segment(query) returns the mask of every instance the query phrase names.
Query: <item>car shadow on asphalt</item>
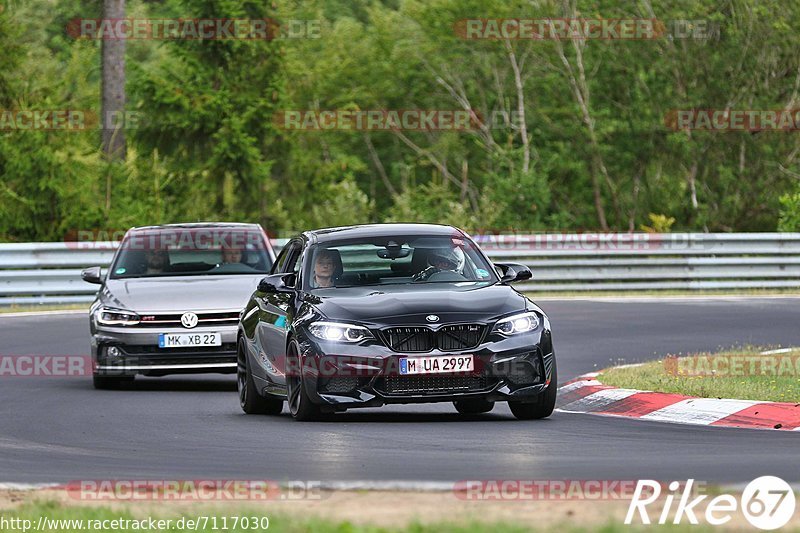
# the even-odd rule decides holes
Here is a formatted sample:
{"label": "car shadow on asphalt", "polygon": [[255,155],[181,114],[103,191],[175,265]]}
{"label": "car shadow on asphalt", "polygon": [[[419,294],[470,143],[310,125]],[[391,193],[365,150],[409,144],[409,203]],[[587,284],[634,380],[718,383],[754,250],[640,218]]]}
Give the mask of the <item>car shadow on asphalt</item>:
{"label": "car shadow on asphalt", "polygon": [[[316,425],[354,423],[447,423],[470,422],[518,422],[510,412],[496,412],[472,415],[466,415],[455,412],[405,411],[401,412],[395,411],[386,411],[381,408],[371,409],[356,409],[342,413],[329,414],[323,415],[318,421],[301,423],[312,426]],[[272,420],[297,424],[299,423],[292,420],[285,406],[280,416],[260,416],[248,417],[248,419],[261,419],[265,421]]]}
{"label": "car shadow on asphalt", "polygon": [[[133,383],[125,383],[118,390],[96,391],[100,393],[131,392],[151,392],[155,391],[166,392],[221,392],[236,393],[237,387],[235,378],[178,378],[145,378],[137,377]],[[91,380],[71,381],[75,388],[92,388]]]}
{"label": "car shadow on asphalt", "polygon": [[381,413],[377,412],[349,413],[336,414],[322,420],[322,422],[343,423],[420,423],[477,422],[498,422],[515,421],[511,415],[497,414],[463,415],[458,413],[432,413],[410,412],[406,413],[392,412]]}
{"label": "car shadow on asphalt", "polygon": [[236,392],[237,386],[235,378],[222,379],[220,378],[214,379],[158,378],[149,379],[143,378],[138,378],[126,389],[134,391],[165,391],[188,392]]}

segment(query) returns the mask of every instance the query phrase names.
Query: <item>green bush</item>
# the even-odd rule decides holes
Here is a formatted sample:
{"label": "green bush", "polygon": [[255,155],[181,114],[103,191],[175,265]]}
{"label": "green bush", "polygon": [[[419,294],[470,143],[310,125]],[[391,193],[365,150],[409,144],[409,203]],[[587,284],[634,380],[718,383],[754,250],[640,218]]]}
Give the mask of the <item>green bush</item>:
{"label": "green bush", "polygon": [[795,232],[800,231],[800,186],[795,192],[783,195],[780,199],[781,208],[778,226],[778,231],[791,232]]}

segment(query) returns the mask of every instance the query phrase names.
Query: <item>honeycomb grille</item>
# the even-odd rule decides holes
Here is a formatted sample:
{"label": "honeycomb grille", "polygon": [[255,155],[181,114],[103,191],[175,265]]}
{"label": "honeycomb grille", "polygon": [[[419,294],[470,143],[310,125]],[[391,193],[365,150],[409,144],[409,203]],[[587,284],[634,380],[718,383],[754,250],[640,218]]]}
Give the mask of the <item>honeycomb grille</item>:
{"label": "honeycomb grille", "polygon": [[384,389],[387,394],[429,394],[477,391],[485,389],[488,384],[487,376],[458,376],[442,375],[440,376],[387,376],[384,381]]}
{"label": "honeycomb grille", "polygon": [[347,393],[353,391],[358,385],[358,377],[332,377],[319,389],[323,392],[334,393]]}

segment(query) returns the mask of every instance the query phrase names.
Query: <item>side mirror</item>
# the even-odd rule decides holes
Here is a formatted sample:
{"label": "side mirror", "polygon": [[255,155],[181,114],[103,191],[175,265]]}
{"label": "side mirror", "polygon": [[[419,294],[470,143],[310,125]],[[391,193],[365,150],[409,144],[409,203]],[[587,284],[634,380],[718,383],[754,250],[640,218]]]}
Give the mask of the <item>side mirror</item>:
{"label": "side mirror", "polygon": [[88,268],[84,269],[81,273],[81,278],[86,282],[94,284],[103,284],[103,279],[101,273],[101,266],[95,266]]}
{"label": "side mirror", "polygon": [[524,265],[513,263],[505,263],[501,264],[499,263],[495,265],[502,270],[502,274],[500,282],[506,284],[516,282],[529,280],[533,277],[532,273],[528,267]]}
{"label": "side mirror", "polygon": [[296,282],[296,278],[295,274],[272,274],[261,279],[258,285],[257,290],[261,292],[269,293],[292,292]]}

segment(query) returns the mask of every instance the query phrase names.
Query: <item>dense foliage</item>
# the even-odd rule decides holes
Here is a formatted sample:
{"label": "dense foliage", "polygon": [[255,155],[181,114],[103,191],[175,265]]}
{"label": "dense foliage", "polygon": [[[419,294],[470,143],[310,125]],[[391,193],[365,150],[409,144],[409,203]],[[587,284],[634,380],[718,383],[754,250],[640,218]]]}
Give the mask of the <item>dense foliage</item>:
{"label": "dense foliage", "polygon": [[[127,160],[109,164],[99,152],[99,132],[0,130],[0,241],[58,240],[71,230],[199,220],[258,221],[274,232],[369,221],[449,222],[470,229],[564,230],[568,229],[740,231],[800,230],[800,132],[693,132],[669,130],[664,120],[673,109],[800,109],[800,36],[795,30],[800,4],[775,0],[672,0],[668,2],[453,0],[301,0],[269,4],[258,0],[127,0],[129,18],[262,18],[319,21],[319,37],[237,41],[129,41],[127,49],[127,106],[140,117],[138,127],[127,129]],[[100,109],[100,41],[74,39],[64,30],[71,19],[100,17],[100,3],[87,0],[3,0],[0,16],[0,109]],[[461,18],[657,18],[663,21],[704,20],[712,30],[700,37],[667,36],[650,40],[466,40],[453,29]],[[306,110],[473,109],[487,126],[470,131],[294,131],[277,127],[276,112]]]}

